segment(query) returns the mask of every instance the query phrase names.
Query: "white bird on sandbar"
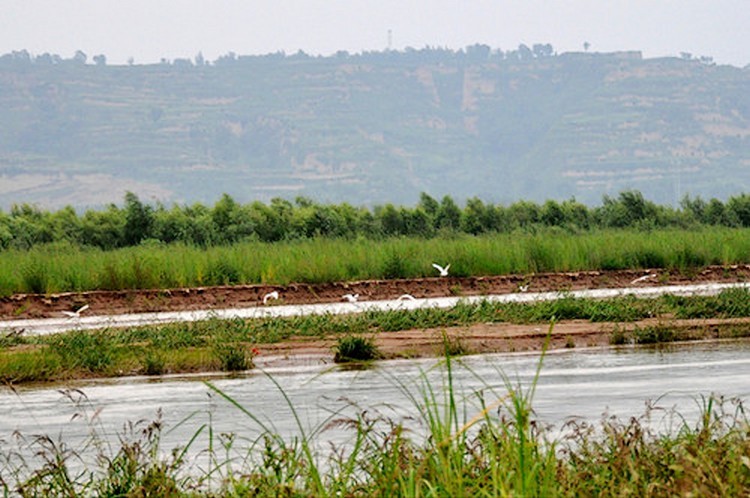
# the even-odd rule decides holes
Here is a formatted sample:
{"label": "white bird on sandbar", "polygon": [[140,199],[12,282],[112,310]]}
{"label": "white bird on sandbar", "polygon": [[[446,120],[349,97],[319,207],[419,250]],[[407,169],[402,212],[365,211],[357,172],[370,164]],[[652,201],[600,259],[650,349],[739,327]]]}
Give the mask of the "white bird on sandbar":
{"label": "white bird on sandbar", "polygon": [[277,300],[279,299],[279,295],[278,291],[273,291],[268,293],[263,296],[263,304],[266,305],[268,301],[272,299]]}
{"label": "white bird on sandbar", "polygon": [[342,300],[343,299],[351,303],[356,303],[359,297],[359,294],[346,294],[342,296]]}
{"label": "white bird on sandbar", "polygon": [[399,301],[409,300],[411,301],[415,300],[414,296],[413,296],[409,294],[403,294],[396,299]]}
{"label": "white bird on sandbar", "polygon": [[451,265],[449,264],[444,267],[441,266],[435,263],[431,265],[440,272],[440,277],[448,276],[448,271]]}
{"label": "white bird on sandbar", "polygon": [[90,305],[86,304],[74,311],[62,311],[63,314],[70,318],[79,318],[81,313],[89,309],[89,306]]}

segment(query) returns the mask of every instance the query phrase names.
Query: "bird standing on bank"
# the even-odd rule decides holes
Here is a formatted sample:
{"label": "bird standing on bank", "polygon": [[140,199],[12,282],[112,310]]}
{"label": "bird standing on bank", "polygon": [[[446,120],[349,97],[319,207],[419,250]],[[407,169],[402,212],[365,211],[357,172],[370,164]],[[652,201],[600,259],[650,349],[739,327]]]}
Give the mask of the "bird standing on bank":
{"label": "bird standing on bank", "polygon": [[343,299],[351,303],[356,303],[359,297],[359,294],[346,294],[342,296],[342,300]]}
{"label": "bird standing on bank", "polygon": [[278,291],[273,291],[268,293],[263,296],[263,304],[266,305],[268,301],[272,299],[275,300],[279,299],[279,295]]}

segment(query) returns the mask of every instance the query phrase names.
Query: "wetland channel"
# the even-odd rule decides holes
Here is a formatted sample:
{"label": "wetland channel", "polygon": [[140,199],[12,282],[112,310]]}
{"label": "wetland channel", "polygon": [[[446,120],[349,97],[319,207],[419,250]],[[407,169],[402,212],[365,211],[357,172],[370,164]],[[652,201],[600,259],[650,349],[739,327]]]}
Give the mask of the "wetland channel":
{"label": "wetland channel", "polygon": [[[300,433],[286,396],[307,432],[331,418],[350,416],[367,409],[410,427],[416,412],[404,389],[419,397],[420,379],[425,376],[441,401],[446,370],[437,367],[441,359],[396,360],[380,361],[361,371],[325,364],[319,356],[309,356],[282,367],[261,367],[240,376],[137,378],[78,382],[55,386],[0,388],[0,445],[12,445],[14,430],[26,436],[45,434],[74,448],[81,447],[93,432],[114,443],[128,422],[155,420],[159,409],[163,419],[162,450],[167,451],[186,444],[201,426],[210,423],[214,433],[237,433],[238,441],[256,439],[261,430],[257,423],[210,389],[205,383],[206,378],[274,431],[288,439]],[[669,415],[673,407],[683,416],[694,421],[699,413],[701,396],[716,394],[750,400],[750,340],[672,343],[658,347],[631,346],[550,351],[545,358],[532,404],[538,421],[553,425],[553,437],[571,417],[595,423],[606,413],[623,419],[643,415],[649,402],[663,409],[653,411],[650,424],[667,431],[681,421]],[[482,389],[488,404],[507,393],[505,378],[526,392],[533,381],[540,357],[538,353],[508,353],[467,356],[454,359],[453,380],[458,399],[466,398],[466,420],[480,412],[474,393]],[[338,427],[325,430],[316,436],[318,442],[346,443],[352,432]],[[202,433],[191,448],[197,451],[208,448],[208,431]],[[73,398],[84,392],[85,396],[78,405],[61,392],[72,388]]]}

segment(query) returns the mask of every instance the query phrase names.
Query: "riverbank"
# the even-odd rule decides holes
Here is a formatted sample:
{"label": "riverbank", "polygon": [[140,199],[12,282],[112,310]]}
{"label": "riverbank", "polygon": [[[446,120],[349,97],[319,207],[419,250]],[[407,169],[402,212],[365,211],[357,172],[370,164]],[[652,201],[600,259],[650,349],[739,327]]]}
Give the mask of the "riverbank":
{"label": "riverbank", "polygon": [[[660,317],[628,323],[615,322],[595,323],[585,320],[568,320],[555,323],[553,327],[543,324],[484,323],[467,326],[404,330],[392,332],[380,332],[370,336],[384,358],[412,358],[441,356],[445,353],[446,341],[453,354],[476,354],[510,352],[541,351],[546,344],[549,349],[604,347],[626,344],[662,343],[679,341],[716,340],[750,336],[750,318],[675,320],[665,320]],[[294,361],[295,357],[319,356],[320,361],[331,361],[332,351],[336,344],[337,338],[321,339],[299,336],[275,344],[265,344],[259,347],[261,354],[274,357],[273,366]],[[262,355],[257,361],[263,361]]]}
{"label": "riverbank", "polygon": [[405,294],[418,298],[436,298],[448,296],[475,296],[505,294],[520,292],[560,292],[588,289],[665,286],[712,283],[736,283],[750,281],[750,265],[712,266],[683,272],[659,268],[632,270],[613,270],[535,273],[472,277],[457,277],[371,280],[310,284],[270,285],[243,285],[164,289],[134,289],[118,291],[98,291],[43,294],[17,294],[0,298],[0,320],[9,320],[64,317],[66,313],[88,306],[81,316],[99,316],[132,313],[261,307],[267,294],[277,292],[279,297],[268,304],[313,304],[342,302],[345,294],[358,295],[360,302],[394,299]]}
{"label": "riverbank", "polygon": [[10,384],[63,381],[77,379],[212,372],[235,372],[252,369],[255,364],[268,357],[281,361],[299,356],[317,355],[323,363],[332,361],[339,342],[351,336],[373,342],[380,358],[403,358],[442,355],[447,351],[452,355],[498,352],[527,351],[541,348],[552,322],[550,348],[568,348],[631,344],[652,344],[686,340],[744,337],[750,335],[750,290],[743,286],[722,289],[718,294],[686,296],[665,294],[647,298],[621,294],[605,299],[563,293],[546,300],[457,300],[449,307],[426,307],[385,309],[360,309],[358,313],[319,313],[285,316],[262,315],[254,318],[220,317],[207,313],[203,320],[111,327],[103,320],[100,330],[75,329],[69,332],[46,335],[25,334],[23,327],[7,330],[0,334],[0,381]]}
{"label": "riverbank", "polygon": [[[340,317],[342,321],[336,324],[337,317],[313,317],[320,329],[317,333],[300,334],[271,331],[265,336],[249,333],[243,320],[219,320],[117,331],[80,331],[52,336],[34,343],[0,344],[0,379],[10,385],[112,377],[173,375],[247,370],[258,366],[262,368],[292,366],[302,361],[309,363],[312,358],[321,363],[333,363],[335,347],[341,338],[353,332],[371,339],[383,359],[435,357],[446,354],[460,355],[502,352],[541,351],[545,345],[550,349],[605,347],[628,344],[655,344],[682,341],[727,339],[750,336],[750,318],[714,318],[678,319],[662,316],[627,322],[593,322],[589,319],[561,320],[550,326],[550,322],[510,323],[473,323],[468,325],[376,330],[360,327],[349,317]],[[293,319],[277,320],[288,329],[298,327],[303,330],[309,326]],[[4,338],[2,342],[7,343],[13,339]]]}

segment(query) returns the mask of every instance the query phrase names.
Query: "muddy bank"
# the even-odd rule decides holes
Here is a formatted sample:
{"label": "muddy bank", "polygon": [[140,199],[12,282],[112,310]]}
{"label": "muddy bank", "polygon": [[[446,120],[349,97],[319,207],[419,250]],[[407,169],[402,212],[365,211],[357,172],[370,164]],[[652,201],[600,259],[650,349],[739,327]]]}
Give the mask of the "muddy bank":
{"label": "muddy bank", "polygon": [[[386,358],[409,358],[441,356],[447,340],[453,354],[476,354],[502,352],[541,351],[549,338],[548,349],[606,347],[613,346],[613,335],[617,334],[625,344],[630,343],[636,331],[660,329],[669,329],[674,340],[715,340],[745,336],[750,332],[750,319],[715,319],[669,320],[656,318],[628,323],[594,323],[584,320],[573,320],[558,322],[550,329],[550,324],[514,324],[504,323],[478,324],[470,326],[388,332],[381,332],[371,335],[379,349]],[[296,357],[319,356],[321,362],[332,362],[335,339],[312,339],[308,337],[299,337],[276,343],[259,345],[261,363],[275,365],[294,362]],[[274,357],[268,363],[263,356]]]}
{"label": "muddy bank", "polygon": [[455,277],[360,281],[323,284],[293,284],[285,286],[263,285],[249,285],[172,289],[113,291],[100,291],[44,295],[28,294],[16,295],[0,299],[0,319],[46,318],[60,316],[66,311],[72,311],[88,304],[87,315],[97,315],[165,311],[179,311],[250,307],[262,305],[264,295],[277,290],[280,298],[276,303],[293,304],[309,304],[341,301],[344,294],[359,294],[359,301],[393,299],[408,293],[417,298],[431,298],[447,296],[503,294],[523,291],[536,292],[639,286],[672,285],[717,282],[740,282],[750,280],[750,264],[728,267],[711,267],[691,272],[676,273],[660,269],[645,270],[593,271],[474,277]]}

